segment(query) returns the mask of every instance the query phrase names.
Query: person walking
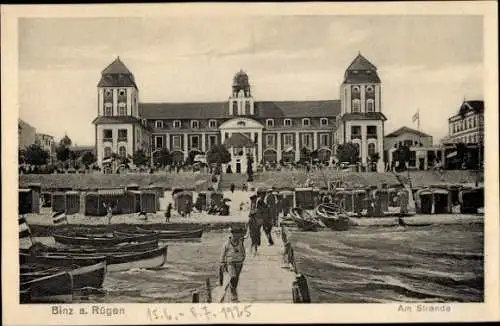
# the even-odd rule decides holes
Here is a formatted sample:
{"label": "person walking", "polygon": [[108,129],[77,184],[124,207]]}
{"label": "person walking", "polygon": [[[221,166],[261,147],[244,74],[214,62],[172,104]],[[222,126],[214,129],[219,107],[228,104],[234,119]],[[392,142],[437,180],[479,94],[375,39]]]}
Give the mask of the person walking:
{"label": "person walking", "polygon": [[400,206],[400,214],[404,215],[408,214],[408,194],[407,190],[403,189],[401,189],[398,194]]}
{"label": "person walking", "polygon": [[271,235],[274,219],[272,214],[274,209],[270,208],[274,205],[274,199],[272,195],[272,191],[268,191],[263,197],[262,201],[264,202],[265,212],[263,215],[263,226],[264,232],[265,232],[268,239],[268,242],[270,246],[274,245],[274,242],[272,238],[272,233]]}
{"label": "person walking", "polygon": [[172,208],[172,204],[170,203],[169,203],[166,209],[165,215],[166,219],[166,223],[168,223],[170,221]]}
{"label": "person walking", "polygon": [[234,193],[235,187],[235,186],[236,185],[232,184],[231,183],[230,188],[231,193]]}
{"label": "person walking", "polygon": [[231,302],[238,302],[238,297],[237,288],[241,271],[246,257],[246,254],[243,240],[245,233],[244,229],[233,227],[231,229],[231,235],[225,243],[223,247],[220,259],[222,270],[226,271],[230,279],[229,281],[229,285],[231,297]]}
{"label": "person walking", "polygon": [[113,216],[113,208],[114,208],[112,203],[105,203],[104,201],[103,205],[106,209],[107,213],[106,216],[108,219],[108,225],[109,225]]}

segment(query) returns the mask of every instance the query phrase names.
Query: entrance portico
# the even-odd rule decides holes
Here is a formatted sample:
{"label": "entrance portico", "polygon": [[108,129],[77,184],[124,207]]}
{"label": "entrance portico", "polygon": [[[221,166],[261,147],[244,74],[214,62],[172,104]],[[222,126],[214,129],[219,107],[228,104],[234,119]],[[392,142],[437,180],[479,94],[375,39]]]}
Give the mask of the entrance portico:
{"label": "entrance portico", "polygon": [[[239,159],[239,163],[242,163],[242,156],[246,157],[247,154],[252,155],[254,162],[254,168],[262,159],[261,155],[262,151],[262,131],[264,127],[262,124],[252,119],[244,117],[239,117],[227,121],[220,125],[219,129],[221,133],[222,144],[227,144],[228,150],[231,152],[232,160]],[[235,149],[243,151],[243,155],[237,155],[233,153]],[[246,173],[246,158],[244,164],[241,165],[242,172]],[[233,171],[235,173],[236,161],[231,163]],[[236,136],[228,142],[233,135]]]}

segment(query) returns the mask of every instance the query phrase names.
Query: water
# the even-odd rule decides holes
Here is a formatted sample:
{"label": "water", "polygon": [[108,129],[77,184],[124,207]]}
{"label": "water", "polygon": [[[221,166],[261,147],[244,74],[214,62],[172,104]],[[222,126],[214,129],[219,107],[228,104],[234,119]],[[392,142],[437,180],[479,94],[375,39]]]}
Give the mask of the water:
{"label": "water", "polygon": [[[403,301],[408,302],[482,302],[484,297],[483,246],[483,225],[449,225],[411,228],[404,230],[393,228],[360,228],[345,232],[322,231],[318,232],[294,232],[291,238],[294,245],[299,271],[308,277],[312,300],[317,303],[366,303]],[[102,294],[79,297],[78,302],[142,303],[157,302],[190,302],[193,290],[201,287],[208,276],[215,284],[216,266],[226,234],[218,232],[206,232],[200,242],[169,243],[167,264],[158,270],[131,270],[123,272],[108,272],[104,282]]]}

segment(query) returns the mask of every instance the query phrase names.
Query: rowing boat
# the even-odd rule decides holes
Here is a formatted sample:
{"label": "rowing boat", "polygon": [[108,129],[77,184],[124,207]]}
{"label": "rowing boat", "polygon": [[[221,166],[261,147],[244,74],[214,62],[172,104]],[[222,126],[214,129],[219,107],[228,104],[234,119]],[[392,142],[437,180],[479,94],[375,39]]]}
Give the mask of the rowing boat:
{"label": "rowing boat", "polygon": [[162,266],[167,261],[167,251],[168,247],[166,245],[156,249],[140,252],[119,252],[107,253],[103,252],[91,253],[45,253],[34,255],[21,254],[25,259],[27,263],[33,263],[52,266],[69,266],[73,265],[82,266],[86,266],[95,264],[100,261],[105,260],[107,264],[107,271],[125,271],[134,268],[154,268]]}
{"label": "rowing boat", "polygon": [[71,268],[54,268],[46,267],[40,270],[40,267],[35,266],[26,268],[31,272],[21,272],[20,277],[21,283],[28,282],[41,277],[49,276],[57,272],[69,272],[73,278],[73,290],[79,290],[85,288],[101,288],[106,274],[106,261],[104,260],[94,265]]}
{"label": "rowing boat", "polygon": [[318,219],[317,219],[305,210],[301,208],[296,207],[291,209],[291,216],[298,228],[304,231],[317,231],[317,229],[323,227],[323,226]]}
{"label": "rowing boat", "polygon": [[86,246],[103,247],[107,247],[122,244],[133,242],[145,242],[149,241],[158,240],[159,236],[153,233],[147,234],[133,235],[126,237],[120,237],[113,234],[109,236],[104,236],[100,235],[96,236],[91,235],[87,236],[77,235],[69,235],[53,234],[54,240],[59,243],[69,245]]}
{"label": "rowing boat", "polygon": [[[158,248],[159,240],[151,240],[153,241],[139,242],[123,243],[108,247],[99,247],[83,246],[75,247],[71,246],[65,247],[52,247],[43,245],[38,248],[37,249],[43,252],[59,253],[74,254],[86,253],[93,254],[105,252],[107,253],[124,252],[136,252],[149,250],[153,249]],[[31,248],[29,249],[20,249],[20,252],[29,254],[31,252]]]}
{"label": "rowing boat", "polygon": [[321,204],[316,207],[315,211],[318,216],[323,223],[329,228],[338,231],[344,231],[349,229],[350,225],[350,218],[346,215],[341,213],[336,210],[335,206],[327,204]]}
{"label": "rowing boat", "polygon": [[[160,236],[160,240],[187,240],[200,239],[203,234],[203,229],[189,230],[152,230],[144,229],[136,226],[137,232],[144,234],[156,234]],[[138,234],[132,233],[127,233],[115,232],[115,234],[123,236],[133,236]]]}
{"label": "rowing boat", "polygon": [[64,272],[58,272],[45,276],[36,278],[26,282],[20,283],[20,303],[68,303],[72,302],[73,296],[73,278],[71,274],[63,271]]}

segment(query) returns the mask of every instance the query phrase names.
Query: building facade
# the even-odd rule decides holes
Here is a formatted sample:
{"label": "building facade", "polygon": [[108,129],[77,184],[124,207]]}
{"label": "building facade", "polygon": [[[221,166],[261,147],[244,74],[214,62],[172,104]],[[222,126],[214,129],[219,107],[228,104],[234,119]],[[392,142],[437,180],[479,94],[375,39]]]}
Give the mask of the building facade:
{"label": "building facade", "polygon": [[35,144],[36,138],[36,129],[32,126],[26,122],[20,119],[18,119],[18,145],[19,149],[24,149],[29,146],[33,144]]}
{"label": "building facade", "polygon": [[426,147],[431,147],[433,144],[433,137],[423,132],[404,126],[384,136],[384,148],[387,150],[396,147],[400,145],[404,145],[410,147],[417,146]]}
{"label": "building facade", "polygon": [[49,164],[53,163],[56,159],[56,155],[55,148],[56,147],[54,137],[50,135],[41,133],[36,133],[35,139],[35,143],[41,147],[41,148],[49,153]]}
{"label": "building facade", "polygon": [[471,101],[464,101],[456,114],[448,119],[449,127],[449,135],[446,139],[446,143],[453,143],[476,144],[483,142],[484,132],[484,102],[479,100],[475,100]]}
{"label": "building facade", "polygon": [[[139,103],[139,92],[132,74],[119,58],[104,69],[97,88],[98,98],[97,119],[94,118],[97,161],[99,165],[114,152],[120,156],[130,155],[140,148],[151,156],[163,149],[169,149],[174,161],[185,161],[190,154],[206,153],[213,145],[224,144],[233,156],[230,165],[233,172],[246,173],[246,160],[250,157],[256,162],[294,162],[305,158],[311,151],[316,151],[319,160],[328,161],[333,154],[337,143],[350,142],[357,144],[361,161],[367,164],[369,155],[376,152],[383,153],[383,126],[386,119],[382,112],[381,97],[381,83],[374,66],[359,53],[347,69],[340,91],[340,100],[306,101],[257,101],[253,96],[248,75],[242,70],[235,74],[228,100],[223,102],[187,103]],[[381,154],[377,167],[381,172],[384,166]]]}

